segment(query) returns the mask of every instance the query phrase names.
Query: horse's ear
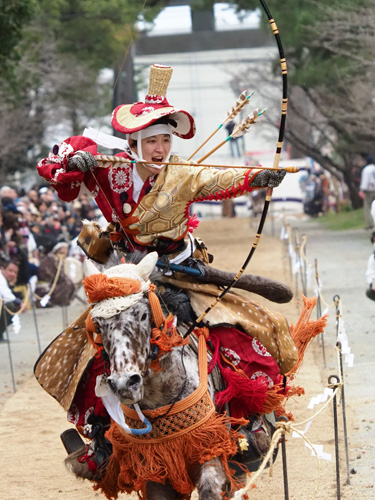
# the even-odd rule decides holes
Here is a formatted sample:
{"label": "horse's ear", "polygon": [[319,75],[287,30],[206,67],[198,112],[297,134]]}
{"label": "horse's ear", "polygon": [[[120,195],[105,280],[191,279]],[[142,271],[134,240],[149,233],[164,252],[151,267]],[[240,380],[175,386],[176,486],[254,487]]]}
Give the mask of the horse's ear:
{"label": "horse's ear", "polygon": [[158,259],[158,255],[157,252],[152,252],[148,254],[147,254],[136,267],[137,272],[141,278],[145,280],[149,279],[150,274],[151,274],[155,267]]}
{"label": "horse's ear", "polygon": [[100,274],[100,272],[90,259],[86,259],[84,262],[84,272],[85,276],[90,276],[94,274]]}

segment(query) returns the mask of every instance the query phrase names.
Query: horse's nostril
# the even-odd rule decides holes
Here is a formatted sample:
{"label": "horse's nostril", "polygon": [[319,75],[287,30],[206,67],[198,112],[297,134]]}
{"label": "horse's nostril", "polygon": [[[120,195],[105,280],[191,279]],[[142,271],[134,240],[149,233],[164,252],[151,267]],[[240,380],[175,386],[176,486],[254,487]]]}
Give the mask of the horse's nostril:
{"label": "horse's nostril", "polygon": [[113,392],[116,392],[117,388],[117,384],[112,379],[108,378],[107,381],[110,387]]}
{"label": "horse's nostril", "polygon": [[132,386],[140,385],[140,384],[142,380],[141,376],[137,374],[133,375],[129,378],[129,387],[134,387]]}

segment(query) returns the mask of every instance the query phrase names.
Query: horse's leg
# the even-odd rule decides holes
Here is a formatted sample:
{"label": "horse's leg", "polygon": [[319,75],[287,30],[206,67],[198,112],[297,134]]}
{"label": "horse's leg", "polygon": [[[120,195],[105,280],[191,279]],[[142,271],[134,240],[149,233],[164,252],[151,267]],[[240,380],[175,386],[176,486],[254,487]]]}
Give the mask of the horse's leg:
{"label": "horse's leg", "polygon": [[223,467],[219,459],[215,458],[197,467],[195,471],[195,483],[199,496],[199,500],[222,500],[222,492],[226,490],[229,485],[229,482],[227,478]]}
{"label": "horse's leg", "polygon": [[146,500],[178,500],[180,497],[178,493],[173,489],[170,483],[162,484],[154,482],[148,482],[146,486]]}

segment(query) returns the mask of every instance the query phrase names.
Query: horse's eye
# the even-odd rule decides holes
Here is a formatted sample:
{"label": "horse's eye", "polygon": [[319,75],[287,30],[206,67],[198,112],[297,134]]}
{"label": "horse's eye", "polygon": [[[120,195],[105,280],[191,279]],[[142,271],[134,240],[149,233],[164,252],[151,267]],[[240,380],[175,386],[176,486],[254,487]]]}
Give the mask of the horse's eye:
{"label": "horse's eye", "polygon": [[95,329],[97,333],[101,333],[100,328],[101,327],[97,324],[99,323],[95,323]]}
{"label": "horse's eye", "polygon": [[147,318],[147,313],[144,313],[142,316],[141,321],[145,321]]}

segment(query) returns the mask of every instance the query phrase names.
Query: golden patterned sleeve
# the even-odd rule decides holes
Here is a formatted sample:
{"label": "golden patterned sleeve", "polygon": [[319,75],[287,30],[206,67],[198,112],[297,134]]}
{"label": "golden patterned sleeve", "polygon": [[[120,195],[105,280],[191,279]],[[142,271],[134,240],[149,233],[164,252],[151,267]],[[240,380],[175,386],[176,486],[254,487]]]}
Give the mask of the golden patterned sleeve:
{"label": "golden patterned sleeve", "polygon": [[246,170],[233,168],[223,169],[219,169],[212,167],[189,167],[189,185],[194,201],[205,200],[203,199],[214,200],[219,200],[238,197],[247,193],[255,189],[249,185],[260,170],[250,168]]}

